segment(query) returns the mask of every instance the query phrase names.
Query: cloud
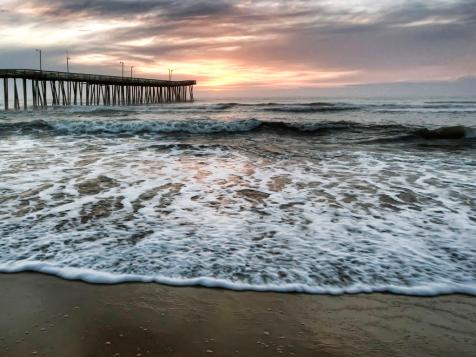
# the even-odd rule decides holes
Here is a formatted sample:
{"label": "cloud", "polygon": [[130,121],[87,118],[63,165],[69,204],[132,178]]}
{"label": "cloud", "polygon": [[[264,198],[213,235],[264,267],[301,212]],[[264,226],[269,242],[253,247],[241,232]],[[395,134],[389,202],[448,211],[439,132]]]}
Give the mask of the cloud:
{"label": "cloud", "polygon": [[49,1],[31,0],[26,3],[28,8],[39,10],[41,15],[54,18],[69,17],[85,17],[89,16],[110,18],[111,17],[131,17],[148,15],[152,13],[159,13],[165,17],[174,18],[183,18],[201,16],[210,16],[223,14],[228,12],[233,9],[233,3],[226,1],[221,1],[203,0],[199,1],[187,0],[122,0],[75,0]]}
{"label": "cloud", "polygon": [[[263,83],[285,87],[304,87],[410,80],[449,79],[476,73],[476,0],[383,0],[378,2],[367,0],[322,0],[318,1],[294,0],[259,0],[255,1],[239,0],[156,0],[134,1],[130,0],[94,1],[77,0],[49,1],[34,0],[26,1],[10,0],[0,13],[0,46],[8,56],[0,56],[0,65],[16,64],[16,58],[26,64],[25,55],[27,48],[43,47],[49,55],[49,63],[52,68],[62,63],[64,50],[68,47],[73,56],[72,64],[80,69],[89,70],[95,67],[110,72],[119,60],[124,60],[148,75],[164,73],[169,66],[176,68],[181,75],[199,77],[205,86],[235,89],[241,85],[263,87]],[[323,73],[330,74],[324,81]]]}

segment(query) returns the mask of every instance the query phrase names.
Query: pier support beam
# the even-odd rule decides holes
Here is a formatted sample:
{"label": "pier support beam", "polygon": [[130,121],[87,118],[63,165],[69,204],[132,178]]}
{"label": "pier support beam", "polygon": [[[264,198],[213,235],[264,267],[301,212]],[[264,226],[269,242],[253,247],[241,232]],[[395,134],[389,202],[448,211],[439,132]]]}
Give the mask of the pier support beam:
{"label": "pier support beam", "polygon": [[83,104],[83,84],[81,81],[79,84],[79,89],[80,103],[81,107]]}
{"label": "pier support beam", "polygon": [[14,108],[15,110],[19,110],[20,108],[19,97],[18,93],[17,82],[16,78],[14,78]]}
{"label": "pier support beam", "polygon": [[43,98],[43,106],[46,108],[48,104],[47,103],[47,84],[45,80],[42,81]]}
{"label": "pier support beam", "polygon": [[4,107],[5,111],[9,110],[9,103],[8,86],[8,78],[4,78],[3,80],[4,94]]}
{"label": "pier support beam", "polygon": [[24,109],[25,111],[27,108],[27,81],[24,77],[22,80],[23,95]]}
{"label": "pier support beam", "polygon": [[34,80],[31,80],[31,84],[32,100],[33,101],[32,104],[34,109],[36,109],[37,105],[36,104],[36,94]]}

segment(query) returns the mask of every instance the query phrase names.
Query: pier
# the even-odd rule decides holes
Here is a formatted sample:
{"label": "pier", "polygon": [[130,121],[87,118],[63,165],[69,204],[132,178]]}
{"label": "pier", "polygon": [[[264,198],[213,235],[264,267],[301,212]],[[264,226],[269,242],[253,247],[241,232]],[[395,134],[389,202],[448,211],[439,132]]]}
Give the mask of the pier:
{"label": "pier", "polygon": [[101,75],[51,71],[24,69],[0,69],[0,76],[3,80],[4,109],[9,111],[10,105],[9,90],[13,91],[11,101],[15,110],[28,109],[29,102],[34,109],[49,107],[47,106],[92,105],[96,106],[103,105],[132,105],[181,102],[193,101],[193,86],[197,84],[195,80],[176,81]]}

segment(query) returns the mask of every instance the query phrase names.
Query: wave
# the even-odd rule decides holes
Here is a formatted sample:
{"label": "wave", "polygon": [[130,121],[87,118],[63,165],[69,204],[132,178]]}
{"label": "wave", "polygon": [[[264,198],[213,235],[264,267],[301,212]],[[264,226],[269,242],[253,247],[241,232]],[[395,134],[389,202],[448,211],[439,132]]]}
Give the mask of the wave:
{"label": "wave", "polygon": [[433,104],[471,104],[476,104],[476,101],[472,100],[452,100],[454,101],[448,100],[450,101],[427,101],[424,103]]}
{"label": "wave", "polygon": [[[264,111],[277,112],[303,113],[324,112],[355,111],[363,108],[352,104],[344,103],[318,102],[288,103],[265,102],[261,103],[249,103],[225,102],[209,105],[201,109],[216,110],[226,110],[237,107],[254,107]],[[191,109],[196,109],[201,107],[195,106],[187,108]]]}
{"label": "wave", "polygon": [[332,105],[318,106],[314,106],[287,106],[273,107],[265,109],[265,111],[275,112],[298,113],[322,113],[337,112],[352,111],[356,111],[361,109],[361,107],[353,106],[336,106]]}
{"label": "wave", "polygon": [[425,139],[469,139],[476,138],[476,131],[475,129],[463,126],[451,126],[447,127],[443,127],[436,129],[432,130],[425,128],[417,130],[416,133],[419,136]]}
{"label": "wave", "polygon": [[262,103],[254,104],[254,106],[259,107],[264,111],[273,112],[296,113],[322,113],[331,112],[352,111],[356,111],[362,109],[362,107],[356,105],[345,103],[318,102],[300,103],[275,103],[271,102],[269,103]]}
{"label": "wave", "polygon": [[311,123],[307,122],[262,121],[253,118],[244,120],[228,121],[198,120],[183,121],[123,120],[69,120],[53,121],[37,120],[21,122],[0,123],[0,134],[25,134],[49,132],[61,135],[72,135],[117,134],[128,135],[163,133],[214,134],[225,133],[237,133],[257,131],[264,131],[280,134],[321,134],[338,131],[349,131],[361,133],[372,132],[372,134],[393,135],[392,140],[397,141],[404,141],[413,139],[436,140],[443,140],[476,139],[476,129],[464,126],[451,126],[432,129],[394,124],[367,124],[345,121],[327,121]]}
{"label": "wave", "polygon": [[374,110],[375,113],[382,114],[434,114],[459,115],[476,114],[476,108],[471,109],[467,108],[458,109],[454,108],[403,108],[399,109],[378,109]]}
{"label": "wave", "polygon": [[118,107],[113,107],[91,106],[74,106],[72,107],[63,108],[61,107],[54,107],[51,109],[61,112],[65,110],[69,113],[80,114],[97,114],[112,115],[117,114],[136,113],[137,111],[135,106],[127,107],[122,106]]}
{"label": "wave", "polygon": [[290,103],[262,102],[264,103],[246,103],[228,102],[218,103],[206,106],[199,106],[185,107],[190,110],[199,109],[211,111],[218,111],[231,109],[237,107],[247,107],[268,112],[299,113],[326,113],[367,110],[376,111],[380,113],[385,113],[428,112],[467,113],[472,113],[476,112],[475,101],[429,101],[421,104],[401,103],[360,104],[341,102],[312,102]]}
{"label": "wave", "polygon": [[19,262],[0,265],[0,272],[5,273],[34,272],[57,276],[67,280],[78,280],[95,284],[116,284],[133,282],[154,283],[173,286],[198,286],[210,288],[221,288],[230,290],[241,291],[274,292],[337,295],[381,292],[414,296],[434,296],[452,294],[459,294],[476,295],[476,284],[438,283],[432,282],[415,286],[395,285],[377,285],[355,284],[347,287],[333,286],[313,286],[302,284],[276,284],[256,285],[208,277],[186,278],[176,278],[129,274],[119,274],[97,271],[91,269],[68,267],[59,267],[48,263],[35,261]]}
{"label": "wave", "polygon": [[254,131],[270,131],[282,133],[316,133],[333,130],[358,129],[362,130],[369,129],[377,130],[398,129],[404,129],[402,125],[382,124],[370,125],[344,121],[309,123],[273,121],[263,121],[253,118],[244,120],[226,121],[204,120],[155,121],[151,120],[67,120],[53,121],[37,120],[21,122],[0,123],[0,133],[30,134],[29,133],[50,131],[59,134],[124,134],[171,133],[210,134],[219,133],[234,133]]}
{"label": "wave", "polygon": [[[178,103],[163,105],[108,106],[74,106],[66,108],[60,107],[54,107],[48,108],[48,112],[54,115],[66,113],[81,117],[81,116],[92,117],[96,116],[103,117],[127,117],[136,114],[144,114],[157,113],[161,114],[194,113],[213,113],[230,111],[236,108],[238,110],[243,109],[254,112],[295,113],[308,114],[317,113],[330,114],[344,112],[350,112],[367,111],[373,113],[389,114],[408,113],[446,113],[451,114],[476,113],[476,101],[430,101],[419,103],[391,103],[387,102],[379,103],[366,103],[322,101],[307,101],[290,103],[282,102],[265,102],[249,103],[229,102],[205,103],[199,102],[190,104]],[[15,115],[15,111],[8,114]]]}
{"label": "wave", "polygon": [[363,104],[359,105],[348,103],[317,102],[303,103],[273,103],[275,102],[250,104],[236,103],[220,103],[207,106],[203,108],[195,107],[189,107],[190,110],[196,109],[200,109],[208,111],[225,111],[233,108],[242,107],[248,107],[259,111],[281,113],[299,113],[303,114],[322,113],[330,113],[368,111],[384,114],[417,113],[436,113],[459,114],[467,114],[476,113],[476,108],[473,102],[430,102],[423,104],[392,104],[388,103],[380,104]]}
{"label": "wave", "polygon": [[213,104],[206,108],[208,108],[214,110],[223,110],[228,109],[239,106],[249,106],[245,104],[233,103],[219,103],[217,104]]}
{"label": "wave", "polygon": [[462,126],[453,126],[449,127],[444,127],[432,130],[427,128],[415,129],[406,133],[391,136],[387,136],[380,138],[375,138],[358,141],[362,144],[392,144],[407,143],[414,142],[418,143],[433,142],[439,142],[443,141],[443,145],[466,144],[473,144],[476,137],[476,131],[475,129]]}
{"label": "wave", "polygon": [[110,121],[74,120],[52,121],[37,120],[26,122],[4,123],[0,125],[0,132],[27,133],[36,132],[51,131],[60,134],[128,134],[165,133],[181,133],[179,132],[198,134],[236,132],[249,131],[257,128],[263,123],[258,120],[251,119],[247,120],[226,122],[220,121],[172,121],[168,122],[162,121]]}
{"label": "wave", "polygon": [[324,112],[352,110],[357,110],[361,108],[354,105],[343,103],[314,102],[306,103],[291,103],[287,104],[273,102],[253,103],[224,102],[222,103],[218,103],[206,105],[191,105],[187,106],[179,105],[172,105],[168,107],[161,108],[161,113],[163,110],[172,112],[176,110],[195,111],[225,111],[234,108],[254,108],[259,110],[275,112]]}

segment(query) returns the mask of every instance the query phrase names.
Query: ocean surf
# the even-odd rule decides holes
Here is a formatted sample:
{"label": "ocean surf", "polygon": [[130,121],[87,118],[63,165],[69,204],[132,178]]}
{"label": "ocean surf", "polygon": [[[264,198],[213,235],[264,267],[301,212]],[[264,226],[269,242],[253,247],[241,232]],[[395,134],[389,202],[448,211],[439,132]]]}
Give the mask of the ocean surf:
{"label": "ocean surf", "polygon": [[52,108],[36,112],[2,113],[0,120],[0,272],[36,271],[96,283],[114,283],[137,281],[246,290],[338,294],[376,291],[415,295],[434,295],[452,293],[476,294],[476,126],[474,101],[450,100],[403,101],[361,100],[309,101],[300,99],[284,101],[208,101],[157,106]]}

